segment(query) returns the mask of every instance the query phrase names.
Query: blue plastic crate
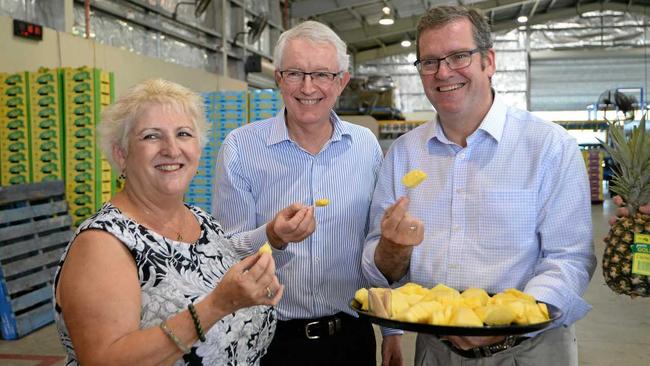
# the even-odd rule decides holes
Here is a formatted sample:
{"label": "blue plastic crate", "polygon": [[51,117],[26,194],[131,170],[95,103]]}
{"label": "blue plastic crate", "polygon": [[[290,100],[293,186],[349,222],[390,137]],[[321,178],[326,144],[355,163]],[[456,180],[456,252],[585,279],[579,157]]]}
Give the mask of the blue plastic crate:
{"label": "blue plastic crate", "polygon": [[247,104],[244,102],[221,101],[220,101],[215,104],[216,108],[220,111],[245,111],[247,108]]}
{"label": "blue plastic crate", "polygon": [[267,119],[272,117],[276,115],[278,111],[265,110],[255,111],[251,110],[250,113],[250,121],[252,122]]}
{"label": "blue plastic crate", "polygon": [[209,185],[191,185],[188,189],[188,193],[192,195],[210,195],[213,188]]}
{"label": "blue plastic crate", "polygon": [[71,226],[72,222],[64,196],[64,184],[61,180],[32,184],[17,185],[0,189],[0,321],[2,338],[9,340],[16,339],[52,322],[54,318],[52,302],[52,284],[56,267],[65,247],[72,236]]}
{"label": "blue plastic crate", "polygon": [[260,89],[258,90],[251,90],[249,93],[249,99],[252,104],[253,101],[270,100],[281,100],[281,94],[279,90],[269,89]]}
{"label": "blue plastic crate", "polygon": [[283,103],[281,100],[274,101],[268,100],[264,100],[266,101],[258,101],[254,103],[252,101],[250,104],[250,109],[251,111],[256,110],[278,110],[282,107]]}
{"label": "blue plastic crate", "polygon": [[245,102],[247,99],[247,92],[245,91],[222,91],[220,92],[216,92],[215,95],[217,101],[228,101]]}

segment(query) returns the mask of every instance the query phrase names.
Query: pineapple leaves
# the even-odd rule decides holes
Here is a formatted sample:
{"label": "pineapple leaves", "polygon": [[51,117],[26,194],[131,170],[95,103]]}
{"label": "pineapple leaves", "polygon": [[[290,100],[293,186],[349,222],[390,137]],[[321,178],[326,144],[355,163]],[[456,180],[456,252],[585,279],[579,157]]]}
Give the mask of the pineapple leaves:
{"label": "pineapple leaves", "polygon": [[646,115],[641,118],[639,125],[633,129],[628,139],[626,138],[623,122],[619,121],[609,122],[608,134],[610,139],[610,144],[599,141],[613,159],[617,166],[614,172],[613,185],[612,190],[623,198],[630,210],[631,215],[635,214],[640,206],[650,202],[650,139],[646,132]]}

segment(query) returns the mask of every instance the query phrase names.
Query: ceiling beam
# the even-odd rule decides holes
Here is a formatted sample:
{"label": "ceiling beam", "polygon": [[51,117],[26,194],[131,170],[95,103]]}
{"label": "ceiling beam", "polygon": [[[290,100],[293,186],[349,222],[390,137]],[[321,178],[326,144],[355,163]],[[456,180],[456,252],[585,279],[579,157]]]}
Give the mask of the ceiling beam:
{"label": "ceiling beam", "polygon": [[[628,12],[634,14],[644,14],[644,12],[650,13],[650,7],[636,4],[634,5],[628,6],[628,4],[607,2],[609,3],[600,3],[584,4],[577,8],[574,7],[551,10],[545,13],[539,13],[529,20],[528,25],[544,24],[553,21],[574,17],[588,12],[606,10]],[[498,22],[492,25],[493,32],[512,30],[520,25],[513,19],[508,19],[510,20]]]}
{"label": "ceiling beam", "polygon": [[369,61],[395,55],[413,52],[415,52],[415,48],[414,43],[409,47],[402,47],[399,42],[395,44],[385,46],[387,47],[373,49],[359,52],[354,55],[354,59],[356,64],[360,64]]}
{"label": "ceiling beam", "polygon": [[532,19],[533,18],[539,4],[539,0],[536,0],[530,12],[529,11],[528,19]]}
{"label": "ceiling beam", "polygon": [[412,17],[396,19],[394,24],[390,26],[376,25],[369,25],[365,27],[349,31],[344,31],[337,33],[346,43],[354,43],[372,40],[378,37],[405,33],[414,31],[421,15],[412,16]]}
{"label": "ceiling beam", "polygon": [[339,3],[335,0],[307,0],[303,1],[294,1],[291,5],[291,15],[295,18],[305,18],[316,15],[322,15],[333,12],[345,10],[348,8],[370,4],[381,3],[381,0],[345,0],[344,5]]}
{"label": "ceiling beam", "polygon": [[472,7],[478,8],[484,11],[496,11],[509,8],[514,7],[522,6],[526,4],[535,2],[537,0],[488,0],[486,1],[481,1],[471,4]]}

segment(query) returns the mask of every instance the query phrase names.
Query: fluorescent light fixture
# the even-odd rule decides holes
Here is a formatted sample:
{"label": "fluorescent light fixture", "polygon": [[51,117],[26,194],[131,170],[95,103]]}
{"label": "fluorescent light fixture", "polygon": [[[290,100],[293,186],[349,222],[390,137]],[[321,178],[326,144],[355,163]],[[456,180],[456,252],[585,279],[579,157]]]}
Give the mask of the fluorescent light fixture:
{"label": "fluorescent light fixture", "polygon": [[380,25],[386,25],[386,26],[394,24],[394,19],[390,13],[391,13],[391,9],[387,6],[386,6],[382,8],[383,15],[382,16],[378,21]]}
{"label": "fluorescent light fixture", "polygon": [[406,34],[404,39],[400,43],[402,47],[406,48],[411,46],[412,42],[408,34]]}
{"label": "fluorescent light fixture", "polygon": [[380,19],[379,22],[379,24],[388,26],[394,24],[394,19],[389,15],[384,14]]}
{"label": "fluorescent light fixture", "polygon": [[524,15],[517,17],[517,22],[521,24],[524,24],[528,22],[528,17]]}

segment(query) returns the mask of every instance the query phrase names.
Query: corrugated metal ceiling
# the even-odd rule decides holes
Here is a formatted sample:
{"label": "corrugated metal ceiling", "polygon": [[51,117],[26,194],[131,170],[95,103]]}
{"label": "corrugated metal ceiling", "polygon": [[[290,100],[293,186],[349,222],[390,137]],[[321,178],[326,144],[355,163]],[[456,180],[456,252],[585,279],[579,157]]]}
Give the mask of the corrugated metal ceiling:
{"label": "corrugated metal ceiling", "polygon": [[[407,37],[414,38],[416,25],[419,17],[431,6],[439,4],[454,4],[461,3],[483,9],[490,21],[494,31],[513,29],[520,25],[516,22],[517,17],[524,15],[528,17],[528,26],[560,20],[595,11],[607,10],[628,12],[638,14],[650,13],[650,0],[611,0],[607,1],[589,0],[479,0],[457,1],[407,0],[292,0],[291,5],[291,17],[295,19],[314,19],[325,23],[332,27],[348,45],[357,60],[362,61],[407,52],[399,43]],[[389,26],[383,26],[378,24],[384,6],[388,6],[394,11],[395,23]]]}

